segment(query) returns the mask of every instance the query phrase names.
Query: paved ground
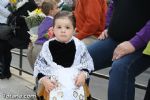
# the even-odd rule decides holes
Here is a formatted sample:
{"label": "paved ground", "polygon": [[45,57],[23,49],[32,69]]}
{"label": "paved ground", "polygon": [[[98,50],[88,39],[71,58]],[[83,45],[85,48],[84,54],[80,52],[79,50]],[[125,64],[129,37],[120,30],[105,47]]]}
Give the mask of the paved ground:
{"label": "paved ground", "polygon": [[15,75],[14,75],[15,73],[13,72],[13,76],[9,79],[0,80],[0,100],[36,100],[35,97],[36,99],[35,92],[33,90],[33,88],[34,84]]}

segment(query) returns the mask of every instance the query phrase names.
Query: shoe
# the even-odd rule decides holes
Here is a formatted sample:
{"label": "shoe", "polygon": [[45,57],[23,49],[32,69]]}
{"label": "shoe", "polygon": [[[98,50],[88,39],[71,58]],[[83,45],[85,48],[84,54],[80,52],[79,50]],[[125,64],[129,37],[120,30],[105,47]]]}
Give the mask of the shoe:
{"label": "shoe", "polygon": [[37,87],[35,85],[33,88],[33,92],[34,90],[36,93]]}
{"label": "shoe", "polygon": [[11,73],[10,72],[6,74],[0,73],[0,79],[5,79],[5,78],[9,79],[11,77]]}

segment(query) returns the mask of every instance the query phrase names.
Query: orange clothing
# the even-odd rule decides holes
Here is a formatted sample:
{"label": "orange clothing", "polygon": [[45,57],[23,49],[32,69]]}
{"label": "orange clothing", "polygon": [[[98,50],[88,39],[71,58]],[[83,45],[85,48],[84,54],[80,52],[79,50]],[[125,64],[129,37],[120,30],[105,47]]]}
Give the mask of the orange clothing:
{"label": "orange clothing", "polygon": [[82,39],[87,37],[93,35],[97,37],[99,36],[104,29],[105,28],[105,24],[107,8],[107,0],[77,0],[76,3],[74,14],[76,19],[76,27],[77,31],[76,29],[77,34],[75,35],[78,39]]}

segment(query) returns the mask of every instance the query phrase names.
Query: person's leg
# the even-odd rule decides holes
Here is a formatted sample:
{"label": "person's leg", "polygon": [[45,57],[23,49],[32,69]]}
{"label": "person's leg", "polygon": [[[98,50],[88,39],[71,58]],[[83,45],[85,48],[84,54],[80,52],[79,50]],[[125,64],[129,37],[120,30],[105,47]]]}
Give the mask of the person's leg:
{"label": "person's leg", "polygon": [[[90,45],[87,46],[89,52],[93,60],[94,64],[95,71],[103,68],[109,67],[112,62],[112,60],[111,62],[113,52],[115,47],[116,47],[117,43],[115,42],[110,38],[103,40],[97,40]],[[90,80],[89,78],[86,82],[89,86],[89,84]]]}
{"label": "person's leg", "polygon": [[[34,64],[37,58],[37,57],[39,54],[42,48],[42,45],[38,44],[35,44],[33,47],[31,55],[32,56],[31,61],[32,59],[32,68],[34,71]],[[37,88],[38,80],[35,80],[35,85],[34,90],[38,89]]]}
{"label": "person's leg", "polygon": [[[41,50],[43,45],[41,44],[35,44],[35,45],[32,52],[32,58],[33,64],[34,64],[37,58],[37,57],[39,54]],[[33,68],[34,70],[34,65]]]}
{"label": "person's leg", "polygon": [[34,70],[34,64],[37,57],[41,50],[42,46],[43,45],[36,44],[33,46],[32,44],[28,49],[27,55],[29,63],[32,69]]}
{"label": "person's leg", "polygon": [[11,52],[12,47],[7,41],[3,41],[3,44],[0,46],[3,46],[3,49],[1,53],[1,56],[0,56],[2,59],[1,58],[2,65],[1,70],[2,68],[0,78],[2,79],[6,78],[10,78],[11,77],[10,66],[11,61],[12,57]]}
{"label": "person's leg", "polygon": [[93,58],[95,70],[98,70],[104,68],[109,67],[112,62],[112,58],[113,52],[117,44],[115,41],[110,38],[108,38],[104,40],[98,40],[96,41],[92,44],[88,46],[88,50],[92,58]]}
{"label": "person's leg", "polygon": [[3,57],[4,52],[3,54],[4,50],[4,47],[3,49],[4,45],[4,41],[2,40],[0,40],[0,49],[1,47],[0,52],[0,76],[1,76],[3,71],[4,63],[3,59],[5,58],[3,58],[4,56]]}
{"label": "person's leg", "polygon": [[32,43],[29,43],[28,49],[27,52],[27,58],[30,65],[33,70],[33,64],[34,66],[32,59],[32,54],[33,48],[34,48]]}
{"label": "person's leg", "polygon": [[11,50],[13,48],[8,42],[8,40],[5,45],[5,49],[6,47],[4,54],[5,55],[4,59],[5,63],[4,74],[6,77],[6,78],[10,78],[11,76],[10,68],[11,64],[12,57]]}
{"label": "person's leg", "polygon": [[3,73],[4,64],[3,61],[3,55],[0,54],[0,77]]}
{"label": "person's leg", "polygon": [[150,57],[146,56],[145,57],[142,53],[143,50],[142,49],[130,54],[125,56],[120,59],[117,60],[112,63],[112,67],[110,73],[109,83],[108,94],[108,100],[134,100],[134,96],[135,90],[134,85],[135,81],[135,77],[147,69],[150,65]]}
{"label": "person's leg", "polygon": [[12,50],[8,48],[10,47],[8,47],[5,53],[4,60],[5,58],[5,62],[4,75],[7,77],[5,78],[10,78],[11,77],[10,66],[12,58],[11,51]]}
{"label": "person's leg", "polygon": [[97,40],[97,38],[93,36],[88,36],[90,37],[87,37],[81,40],[87,45],[87,46],[92,44],[93,43]]}
{"label": "person's leg", "polygon": [[150,100],[150,78],[148,83],[146,92],[144,100]]}

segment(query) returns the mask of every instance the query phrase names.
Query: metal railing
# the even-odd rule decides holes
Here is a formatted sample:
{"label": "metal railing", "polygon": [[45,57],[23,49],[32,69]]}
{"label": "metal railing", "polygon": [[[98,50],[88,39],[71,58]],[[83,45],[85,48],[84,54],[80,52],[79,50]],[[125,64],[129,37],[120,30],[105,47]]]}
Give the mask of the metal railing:
{"label": "metal railing", "polygon": [[[22,71],[23,72],[27,74],[31,75],[33,74],[29,72],[22,69],[22,63],[23,57],[27,57],[27,55],[25,54],[23,54],[23,50],[21,48],[20,51],[21,52],[11,51],[14,55],[15,54],[19,56],[19,68],[18,68],[14,66],[10,66],[13,67],[15,69],[19,70],[19,75],[22,75]],[[109,80],[109,76],[107,75],[95,72],[94,71],[91,75],[95,76],[96,77],[105,79]],[[146,90],[147,86],[143,85],[144,84],[135,83],[135,86],[136,88]],[[93,100],[99,100],[97,98],[93,97],[92,96]]]}
{"label": "metal railing", "polygon": [[20,51],[21,52],[11,51],[14,55],[15,54],[19,56],[19,67],[15,66],[10,66],[13,68],[19,70],[19,75],[22,75],[22,71],[23,72],[27,74],[31,75],[33,74],[29,72],[22,69],[23,56],[24,57],[28,57],[27,56],[26,54],[23,54],[23,50],[21,48]]}

